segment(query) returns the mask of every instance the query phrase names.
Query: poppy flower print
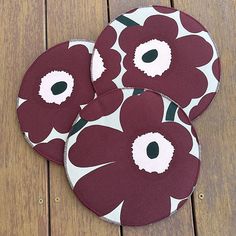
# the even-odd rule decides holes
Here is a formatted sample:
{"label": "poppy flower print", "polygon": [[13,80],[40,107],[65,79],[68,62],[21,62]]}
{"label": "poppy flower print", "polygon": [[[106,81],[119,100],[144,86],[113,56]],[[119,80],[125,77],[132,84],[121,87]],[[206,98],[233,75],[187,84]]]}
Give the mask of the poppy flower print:
{"label": "poppy flower print", "polygon": [[[91,74],[95,89],[98,94],[117,88],[132,87],[152,89],[169,97],[182,107],[191,120],[200,115],[208,106],[217,92],[220,78],[220,68],[219,57],[214,42],[205,28],[197,21],[187,14],[172,8],[157,6],[151,6],[132,10],[118,17],[106,27],[96,41],[92,61]],[[100,68],[99,73],[96,72]],[[94,65],[101,65],[97,67]]]}
{"label": "poppy flower print", "polygon": [[51,48],[38,57],[25,74],[21,85],[18,97],[17,112],[21,130],[24,134],[26,139],[36,151],[44,157],[59,164],[63,164],[64,143],[73,122],[81,108],[94,98],[95,94],[90,78],[90,70],[91,54],[95,43],[79,40],[73,40],[56,45]]}
{"label": "poppy flower print", "polygon": [[67,98],[71,96],[73,90],[74,84],[74,79],[71,75],[66,72],[62,71],[51,71],[42,78],[41,81],[39,92],[39,94],[43,100],[47,103],[54,103],[59,105],[63,102],[66,101]]}
{"label": "poppy flower print", "polygon": [[[87,207],[100,217],[108,221],[123,225],[138,226],[153,223],[171,215],[181,207],[191,194],[196,184],[200,167],[199,144],[195,131],[189,119],[182,109],[171,100],[153,91],[140,89],[125,88],[114,90],[98,97],[87,105],[80,113],[76,119],[68,137],[65,150],[65,167],[70,184],[78,199]],[[110,102],[115,98],[119,97],[122,92],[122,100],[118,106]],[[99,116],[91,115],[100,112]]]}

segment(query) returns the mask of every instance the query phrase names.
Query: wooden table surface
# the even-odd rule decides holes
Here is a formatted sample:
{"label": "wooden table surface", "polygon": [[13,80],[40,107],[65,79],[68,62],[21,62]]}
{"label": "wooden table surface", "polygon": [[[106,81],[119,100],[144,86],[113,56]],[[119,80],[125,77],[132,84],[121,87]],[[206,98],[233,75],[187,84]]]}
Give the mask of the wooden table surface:
{"label": "wooden table surface", "polygon": [[[206,236],[204,235],[225,236],[236,235],[236,146],[235,142],[236,134],[236,41],[236,0],[163,0],[159,1],[125,0],[0,0],[0,104],[1,113],[0,118],[0,148],[1,152],[0,173],[0,235],[21,236],[51,235],[55,236],[88,235],[115,236],[172,235],[189,236],[193,235]],[[202,145],[202,167],[197,187],[192,197],[178,213],[160,222],[148,226],[135,228],[129,227],[121,227],[103,221],[90,212],[77,201],[67,182],[63,168],[48,162],[35,153],[24,140],[18,126],[16,114],[16,99],[23,74],[36,57],[42,53],[45,49],[63,41],[73,38],[95,39],[108,22],[123,12],[135,7],[156,4],[174,7],[191,14],[208,28],[217,44],[221,56],[222,70],[222,81],[219,94],[206,112],[194,122]]]}

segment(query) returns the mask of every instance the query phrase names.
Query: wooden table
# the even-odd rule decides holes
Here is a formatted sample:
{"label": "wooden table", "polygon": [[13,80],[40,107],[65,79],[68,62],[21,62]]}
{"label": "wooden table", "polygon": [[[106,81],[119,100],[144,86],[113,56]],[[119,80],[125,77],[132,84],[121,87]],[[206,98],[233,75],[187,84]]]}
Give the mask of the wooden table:
{"label": "wooden table", "polygon": [[[0,105],[1,109],[0,122],[1,127],[0,142],[1,157],[0,168],[0,235],[46,236],[89,235],[113,236],[174,235],[186,236],[197,235],[202,236],[209,235],[230,236],[236,234],[236,135],[236,74],[236,0],[230,0],[164,0],[158,1],[124,0],[0,0],[0,97]],[[32,61],[46,49],[60,42],[73,38],[85,38],[95,40],[107,22],[125,11],[134,7],[153,4],[158,4],[175,7],[189,13],[199,20],[208,28],[216,42],[221,55],[222,69],[222,81],[219,94],[206,112],[198,120],[194,121],[202,146],[202,167],[198,185],[192,198],[178,213],[163,221],[149,226],[135,228],[118,226],[104,222],[86,209],[78,202],[70,189],[65,176],[64,169],[41,158],[34,152],[24,140],[18,126],[16,114],[16,99],[22,76]]]}

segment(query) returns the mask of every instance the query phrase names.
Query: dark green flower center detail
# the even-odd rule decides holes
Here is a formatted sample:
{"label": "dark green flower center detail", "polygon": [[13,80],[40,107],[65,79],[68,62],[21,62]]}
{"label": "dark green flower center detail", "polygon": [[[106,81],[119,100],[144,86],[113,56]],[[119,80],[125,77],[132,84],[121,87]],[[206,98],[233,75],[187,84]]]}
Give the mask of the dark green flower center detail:
{"label": "dark green flower center detail", "polygon": [[159,147],[157,143],[158,142],[152,141],[154,142],[149,143],[146,149],[147,154],[150,159],[153,159],[158,157],[159,153]]}
{"label": "dark green flower center detail", "polygon": [[153,49],[148,51],[142,56],[142,60],[146,63],[150,63],[154,61],[157,57],[158,55],[158,51],[155,49]]}
{"label": "dark green flower center detail", "polygon": [[63,81],[62,81],[55,83],[51,88],[51,90],[53,94],[53,95],[57,95],[62,93],[66,90],[67,86],[67,83]]}

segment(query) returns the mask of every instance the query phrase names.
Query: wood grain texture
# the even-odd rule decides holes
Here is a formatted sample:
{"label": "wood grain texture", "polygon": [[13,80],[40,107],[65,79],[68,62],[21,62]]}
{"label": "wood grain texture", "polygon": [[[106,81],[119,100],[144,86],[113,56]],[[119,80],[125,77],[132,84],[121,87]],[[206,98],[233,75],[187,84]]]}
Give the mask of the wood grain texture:
{"label": "wood grain texture", "polygon": [[159,222],[145,226],[139,227],[123,227],[123,236],[141,236],[145,235],[152,236],[184,236],[189,236],[194,235],[193,227],[192,212],[191,204],[191,200],[188,200],[188,201],[182,208],[178,210],[178,212],[167,218]]}
{"label": "wood grain texture", "polygon": [[112,20],[114,19],[121,14],[126,12],[129,10],[139,7],[147,6],[152,5],[157,5],[170,6],[170,0],[132,0],[128,1],[124,0],[109,0],[109,5],[110,19]]}
{"label": "wood grain texture", "polygon": [[[152,235],[173,236],[171,235],[180,236],[189,236],[194,235],[193,223],[192,214],[191,200],[189,200],[177,213],[166,219],[160,222],[150,225],[143,227],[123,227],[123,235],[126,236]],[[153,5],[153,4],[158,5],[170,6],[170,0],[156,1],[149,1],[133,0],[128,1],[122,0],[118,1],[114,0],[109,0],[110,18],[113,19],[120,14],[129,10],[133,8],[144,6]]]}
{"label": "wood grain texture", "polygon": [[[19,127],[16,114],[16,100],[21,81],[26,69],[41,52],[45,50],[44,19],[44,1],[39,0],[37,1],[26,0],[21,2],[12,0],[5,1],[3,0],[0,7],[0,76],[1,83],[0,90],[0,107],[1,111],[0,122],[1,127],[0,142],[1,155],[0,172],[0,235],[18,236],[35,235],[48,235],[47,174],[47,161],[35,153],[25,141]],[[39,199],[43,200],[42,204],[39,203]]]}
{"label": "wood grain texture", "polygon": [[[77,235],[108,236],[119,235],[120,231],[119,226],[113,225],[103,221],[96,216],[90,211],[85,208],[76,198],[69,186],[65,173],[64,168],[50,163],[50,177],[51,227],[51,235],[56,236],[72,236]],[[99,1],[89,0],[70,0],[66,1],[60,0],[47,0],[47,11],[48,15],[47,19],[48,37],[48,46],[50,47],[62,41],[68,40],[72,38],[82,38],[95,40],[107,22],[107,4],[105,0]]]}
{"label": "wood grain texture", "polygon": [[70,0],[66,1],[60,0],[47,0],[47,8],[48,18],[47,16],[48,45],[52,46],[57,43],[71,39],[82,39],[95,40],[105,26],[107,22],[107,4],[106,0],[78,0]]}
{"label": "wood grain texture", "polygon": [[[235,159],[236,147],[235,143],[236,131],[236,93],[236,82],[235,78],[236,66],[235,58],[236,54],[235,39],[236,41],[236,23],[235,19],[236,11],[236,0],[227,0],[223,1],[215,0],[210,1],[200,0],[191,1],[179,0],[174,0],[175,7],[188,12],[205,25],[213,37],[218,47],[221,56],[222,72],[222,80],[219,93],[207,111],[194,123],[196,127],[202,146],[202,164],[201,175],[194,195],[196,218],[197,235],[202,236],[214,235],[219,236],[225,235],[230,236],[235,235],[236,227],[236,181],[236,163]],[[201,192],[205,195],[202,201],[198,196]]]}

